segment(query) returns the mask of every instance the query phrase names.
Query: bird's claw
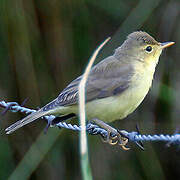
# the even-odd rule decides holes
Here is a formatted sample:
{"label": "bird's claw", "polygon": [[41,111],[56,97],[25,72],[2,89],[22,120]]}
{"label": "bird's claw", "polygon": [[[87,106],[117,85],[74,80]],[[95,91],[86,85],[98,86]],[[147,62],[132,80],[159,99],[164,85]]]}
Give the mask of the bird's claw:
{"label": "bird's claw", "polygon": [[122,149],[127,151],[128,150],[131,148],[127,147],[126,146],[129,141],[129,139],[125,137],[123,137],[123,136],[119,134],[119,138],[117,139],[119,139],[118,143],[121,147]]}
{"label": "bird's claw", "polygon": [[[130,140],[129,139],[129,138],[123,130],[121,130],[121,131],[117,129],[117,131],[120,135],[126,139]],[[142,141],[137,142],[136,140],[135,143],[140,149],[144,151],[144,147]],[[138,134],[140,134],[140,132],[138,127],[136,124],[136,129]]]}
{"label": "bird's claw", "polygon": [[126,145],[128,142],[129,141],[128,138],[127,138],[123,136],[119,133],[115,134],[117,135],[112,135],[110,131],[108,131],[108,134],[106,138],[103,137],[102,141],[111,145],[116,145],[116,144],[120,145],[120,147],[124,150],[128,150],[131,148],[126,147]]}

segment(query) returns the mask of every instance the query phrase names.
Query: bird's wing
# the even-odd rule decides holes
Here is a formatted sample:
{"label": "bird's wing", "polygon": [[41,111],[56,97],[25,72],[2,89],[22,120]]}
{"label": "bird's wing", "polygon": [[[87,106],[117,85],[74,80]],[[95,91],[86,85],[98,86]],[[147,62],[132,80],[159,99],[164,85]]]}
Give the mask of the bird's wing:
{"label": "bird's wing", "polygon": [[[121,93],[129,87],[129,85],[131,78],[133,74],[133,70],[132,66],[127,63],[123,63],[115,58],[114,56],[110,56],[93,67],[88,77],[87,83],[86,86],[86,102],[93,101],[91,100],[103,98],[111,96],[114,96]],[[46,111],[58,106],[68,106],[79,103],[78,102],[78,87],[81,80],[82,76],[80,76],[69,84],[59,95],[55,100],[48,104],[42,109]]]}

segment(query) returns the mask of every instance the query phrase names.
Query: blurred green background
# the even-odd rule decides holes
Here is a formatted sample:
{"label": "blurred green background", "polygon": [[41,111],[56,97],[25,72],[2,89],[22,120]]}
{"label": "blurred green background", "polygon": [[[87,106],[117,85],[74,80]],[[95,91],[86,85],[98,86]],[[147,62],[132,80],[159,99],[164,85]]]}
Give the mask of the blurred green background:
{"label": "blurred green background", "polygon": [[[167,133],[172,134],[179,128],[180,100],[180,32],[180,0],[174,0],[59,0],[0,0],[0,100],[23,102],[24,98],[29,98],[26,107],[35,108],[41,107],[56,97],[61,90],[72,80],[83,72],[93,51],[107,36],[112,36],[112,39],[101,52],[96,62],[113,53],[114,49],[118,47],[129,33],[138,30],[143,30],[149,33],[159,41],[176,41],[175,45],[164,51],[158,66],[153,85],[150,92],[138,109],[125,120],[114,122],[112,126],[130,131],[135,130],[135,126],[138,122],[142,133]],[[47,123],[40,120],[29,125],[8,136],[4,132],[4,128],[23,117],[22,114],[8,112],[5,116],[1,116],[0,157],[0,179],[24,179],[42,180],[57,179],[82,179],[80,168],[78,133],[67,130],[61,130],[51,127],[46,135],[42,132]],[[161,180],[166,179],[180,179],[180,153],[176,147],[172,146],[167,148],[164,143],[145,143],[145,152],[141,151],[135,145],[130,144],[131,150],[127,152],[122,151],[118,146],[112,146],[102,143],[98,136],[88,136],[89,144],[89,154],[93,177],[98,180],[135,179]]]}

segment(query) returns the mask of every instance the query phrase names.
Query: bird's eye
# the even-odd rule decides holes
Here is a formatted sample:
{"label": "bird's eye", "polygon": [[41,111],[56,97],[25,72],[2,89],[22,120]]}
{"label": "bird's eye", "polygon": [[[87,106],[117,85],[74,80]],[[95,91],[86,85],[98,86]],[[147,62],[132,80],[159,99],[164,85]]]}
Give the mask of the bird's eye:
{"label": "bird's eye", "polygon": [[152,51],[152,46],[148,46],[147,45],[146,50],[148,53]]}

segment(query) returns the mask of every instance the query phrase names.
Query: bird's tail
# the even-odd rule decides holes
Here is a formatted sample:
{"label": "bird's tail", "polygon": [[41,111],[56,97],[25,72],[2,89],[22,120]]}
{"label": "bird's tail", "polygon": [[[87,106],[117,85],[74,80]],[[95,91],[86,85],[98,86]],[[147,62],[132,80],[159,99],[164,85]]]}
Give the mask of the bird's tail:
{"label": "bird's tail", "polygon": [[21,120],[18,121],[7,128],[5,129],[6,133],[6,134],[10,134],[20,128],[27,124],[28,124],[43,116],[48,115],[48,111],[42,111],[41,109],[39,110],[38,111],[31,114],[27,116]]}

